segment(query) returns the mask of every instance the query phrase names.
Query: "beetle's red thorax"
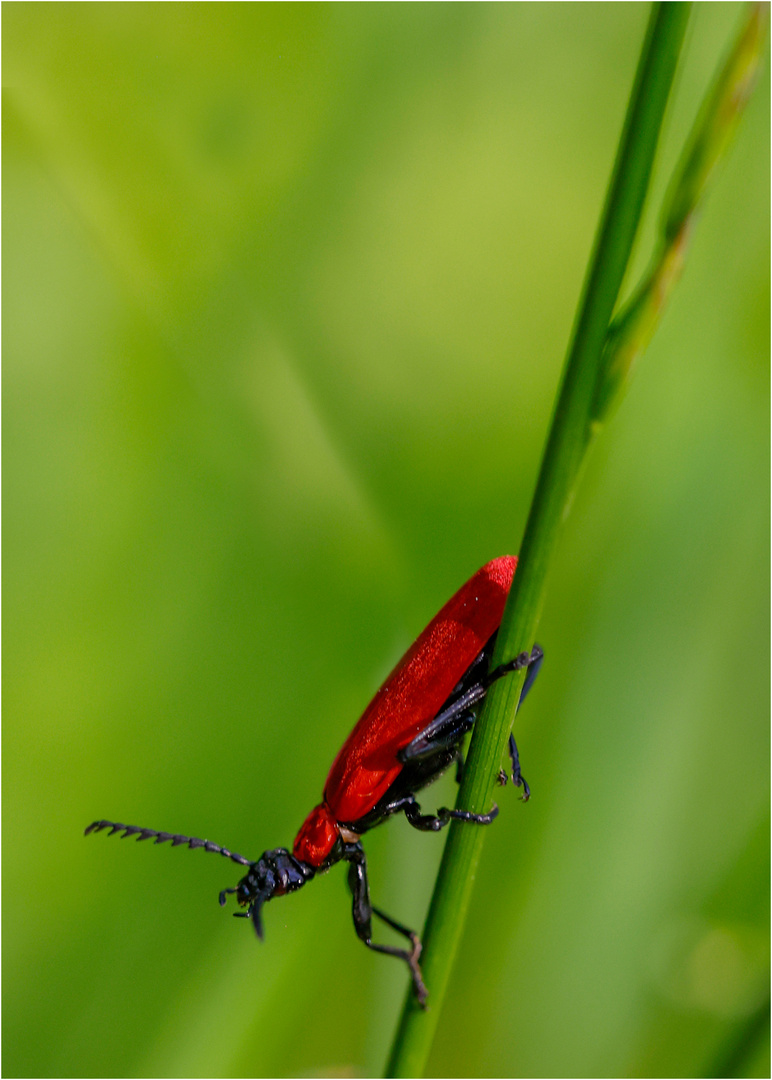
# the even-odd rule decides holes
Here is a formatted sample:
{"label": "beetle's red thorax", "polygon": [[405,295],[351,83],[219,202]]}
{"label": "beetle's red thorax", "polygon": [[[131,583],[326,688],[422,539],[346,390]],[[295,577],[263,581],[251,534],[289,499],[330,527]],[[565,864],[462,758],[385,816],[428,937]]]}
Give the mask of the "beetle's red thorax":
{"label": "beetle's red thorax", "polygon": [[326,803],[321,803],[311,811],[296,836],[293,847],[293,855],[298,859],[316,868],[322,865],[337,841],[340,830]]}
{"label": "beetle's red thorax", "polygon": [[378,691],[337,755],[328,776],[324,791],[325,801],[336,821],[353,823],[369,812],[386,792],[403,768],[396,754],[415,738],[437,714],[461,678],[499,626],[517,563],[516,557],[504,556],[485,565],[450,599],[417,639]]}

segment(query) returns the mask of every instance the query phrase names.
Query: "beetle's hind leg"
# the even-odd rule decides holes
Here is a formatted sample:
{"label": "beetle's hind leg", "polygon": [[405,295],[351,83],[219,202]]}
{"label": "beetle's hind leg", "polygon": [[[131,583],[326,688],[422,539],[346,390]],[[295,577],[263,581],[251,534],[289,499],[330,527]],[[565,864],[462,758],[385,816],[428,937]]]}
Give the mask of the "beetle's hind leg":
{"label": "beetle's hind leg", "polygon": [[531,653],[524,652],[514,659],[500,665],[487,675],[482,682],[486,692],[492,683],[510,673],[527,667],[527,673],[519,699],[518,708],[522,705],[538,674],[544,659],[544,653],[541,647],[535,643]]}
{"label": "beetle's hind leg", "polygon": [[[356,933],[366,946],[372,950],[404,960],[409,967],[415,992],[420,1005],[424,1008],[428,993],[422,978],[419,962],[422,946],[418,934],[390,917],[381,910],[372,906],[370,900],[365,855],[360,843],[346,845],[343,856],[349,863],[348,882],[353,897],[352,912]],[[373,913],[410,941],[412,947],[410,951],[396,947],[373,942],[371,923]]]}
{"label": "beetle's hind leg", "polygon": [[[454,692],[440,711],[410,743],[398,751],[397,757],[400,762],[406,765],[426,760],[442,751],[458,747],[464,736],[474,726],[478,705],[485,697],[491,685],[506,675],[524,668],[528,669],[517,707],[523,703],[534,682],[543,661],[543,649],[536,643],[531,652],[524,652],[512,660],[500,665],[487,675],[475,682],[462,681],[458,692]],[[467,673],[476,675],[480,659],[487,653],[488,645]]]}
{"label": "beetle's hind leg", "polygon": [[[508,747],[512,765],[511,778],[514,786],[523,788],[522,802],[529,801],[531,793],[530,787],[521,773],[519,755],[514,735],[510,733]],[[521,693],[518,708],[522,705],[527,695],[534,683],[544,660],[544,653],[539,645],[535,644],[530,655],[527,673]],[[513,666],[522,666],[521,661],[526,654],[522,654],[519,658],[509,664],[505,664],[496,669],[487,677],[490,683],[513,670]],[[498,781],[503,787],[507,782],[508,776],[502,768],[499,773]]]}
{"label": "beetle's hind leg", "polygon": [[514,735],[510,733],[508,746],[512,764],[512,781],[514,786],[518,787],[522,786],[523,790],[522,801],[528,801],[531,795],[530,788],[525,778],[521,773],[519,755]]}
{"label": "beetle's hind leg", "polygon": [[450,760],[454,759],[463,766],[463,762],[459,748],[466,733],[472,729],[475,721],[475,713],[468,709],[457,711],[451,708],[440,714],[406,746],[397,752],[397,759],[406,765],[427,761],[449,751],[454,753]]}

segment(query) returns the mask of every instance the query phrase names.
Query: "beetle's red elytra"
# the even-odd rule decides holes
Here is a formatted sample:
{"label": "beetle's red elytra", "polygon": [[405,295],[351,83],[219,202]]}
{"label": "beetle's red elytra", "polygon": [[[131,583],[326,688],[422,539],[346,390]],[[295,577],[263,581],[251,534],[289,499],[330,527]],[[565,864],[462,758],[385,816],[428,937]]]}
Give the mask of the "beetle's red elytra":
{"label": "beetle's red elytra", "polygon": [[[342,859],[349,864],[348,881],[353,897],[353,916],[356,933],[369,948],[406,961],[418,999],[424,1005],[427,996],[418,961],[422,947],[417,934],[370,904],[365,854],[359,837],[397,812],[404,812],[409,823],[419,830],[438,831],[454,819],[476,824],[489,824],[499,812],[495,804],[487,815],[441,807],[436,814],[423,814],[414,795],[454,763],[458,782],[463,770],[462,742],[476,720],[478,708],[493,682],[516,670],[528,669],[520,700],[525,698],[544,660],[539,645],[489,672],[496,637],[517,564],[516,556],[501,556],[484,565],[448,601],[411,646],[381,686],[344,743],[330,768],[320,803],[312,809],[298,832],[291,852],[282,848],[270,850],[253,862],[209,841],[101,820],[90,824],[85,834],[106,829],[119,834],[213,851],[249,868],[237,886],[221,891],[220,904],[233,892],[260,939],[263,935],[261,908],[269,899],[294,891]],[[410,941],[410,950],[372,942],[373,914]],[[509,736],[513,783],[524,788],[523,800],[530,798],[530,788],[521,774],[515,739]]]}
{"label": "beetle's red elytra", "polygon": [[371,811],[390,788],[405,766],[398,756],[440,711],[453,690],[499,626],[517,563],[516,557],[504,556],[485,565],[448,601],[411,646],[381,686],[339,751],[328,774],[322,803],[311,811],[294,842],[293,855],[317,867],[326,859],[338,837],[336,822],[356,822]]}

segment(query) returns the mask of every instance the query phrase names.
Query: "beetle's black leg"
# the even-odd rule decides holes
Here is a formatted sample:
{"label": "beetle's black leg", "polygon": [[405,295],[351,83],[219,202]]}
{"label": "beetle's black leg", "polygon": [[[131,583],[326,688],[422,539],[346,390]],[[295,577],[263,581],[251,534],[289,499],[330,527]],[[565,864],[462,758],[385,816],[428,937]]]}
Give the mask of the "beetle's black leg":
{"label": "beetle's black leg", "polygon": [[[512,781],[515,787],[523,786],[524,792],[521,797],[522,801],[529,801],[531,793],[529,785],[521,773],[518,750],[513,734],[510,733],[508,746],[512,764]],[[519,706],[521,706],[527,695],[533,685],[542,665],[544,657],[543,651],[539,645],[535,644],[531,654],[531,661],[529,665],[527,675],[520,695]],[[498,781],[501,785],[505,785],[507,781],[507,773],[502,769],[499,773]],[[492,673],[495,678],[501,677],[498,673],[501,669],[497,669]],[[501,674],[507,674],[506,670]]]}
{"label": "beetle's black leg", "polygon": [[509,751],[512,763],[512,781],[515,787],[523,787],[522,801],[528,801],[531,795],[530,788],[525,778],[522,774],[520,768],[519,754],[515,740],[514,735],[510,733],[509,740]]}
{"label": "beetle's black leg", "polygon": [[436,815],[427,815],[421,814],[421,807],[412,797],[404,806],[404,813],[409,823],[415,828],[422,831],[438,831],[443,828],[453,819],[483,825],[490,824],[497,816],[500,811],[495,803],[488,814],[475,814],[469,811],[453,810],[443,807],[438,810]]}
{"label": "beetle's black leg", "polygon": [[[538,644],[535,644],[531,654],[531,660],[521,693],[518,707],[521,707],[527,695],[534,683],[538,675],[544,659],[544,652]],[[538,649],[538,656],[534,660],[534,654]]]}
{"label": "beetle's black leg", "polygon": [[398,759],[405,764],[433,754],[442,746],[459,742],[461,738],[474,724],[475,714],[472,710],[486,695],[492,683],[512,672],[528,667],[529,671],[520,698],[521,704],[532,685],[543,659],[543,652],[537,644],[530,653],[524,652],[514,659],[499,666],[478,682],[466,688],[459,697],[440,712],[412,742],[398,752]]}
{"label": "beetle's black leg", "polygon": [[[366,857],[360,844],[349,844],[344,850],[344,858],[349,861],[348,882],[353,897],[352,912],[356,933],[368,948],[381,953],[402,959],[408,964],[417,998],[421,1006],[425,1006],[427,992],[418,963],[422,946],[417,934],[394,920],[378,909],[373,908],[370,901],[366,867]],[[391,946],[378,944],[372,941],[371,919],[374,914],[411,941],[412,947],[410,951]]]}
{"label": "beetle's black leg", "polygon": [[544,659],[544,652],[538,644],[534,644],[531,653],[523,652],[513,660],[500,665],[487,675],[483,681],[486,692],[493,682],[514,671],[527,667],[528,671],[521,692],[518,707],[523,703],[537,676]]}
{"label": "beetle's black leg", "polygon": [[446,826],[450,820],[450,812],[444,808],[438,811],[437,815],[427,815],[421,814],[421,807],[413,797],[404,807],[405,816],[411,826],[421,831],[438,831]]}
{"label": "beetle's black leg", "polygon": [[467,811],[454,809],[440,808],[439,813],[448,813],[451,819],[464,821],[482,825],[487,825],[493,822],[499,814],[499,807],[494,803],[490,811],[485,814],[477,814]]}
{"label": "beetle's black leg", "polygon": [[[411,807],[408,817],[411,822],[422,821],[414,827],[434,831],[441,828],[456,814],[423,815],[414,806],[413,793],[427,785],[455,762],[457,783],[461,782],[464,766],[461,744],[465,735],[475,723],[477,705],[485,696],[490,683],[519,668],[530,666],[520,698],[521,703],[531,686],[544,655],[537,644],[530,654],[524,652],[516,659],[494,670],[491,676],[484,675],[495,645],[494,634],[446,702],[439,714],[407,745],[397,752],[397,759],[404,767],[394,783],[371,811],[356,821],[344,823],[359,835],[376,825],[387,817]],[[460,819],[488,823],[490,815],[480,815],[464,818],[465,811],[457,811]],[[530,790],[520,776],[518,765],[513,770],[513,778],[530,796]],[[509,778],[503,770],[499,773],[499,782],[505,784]]]}
{"label": "beetle's black leg", "polygon": [[423,759],[432,757],[442,750],[452,748],[461,742],[465,734],[474,726],[475,714],[470,711],[459,712],[448,710],[444,714],[440,714],[430,725],[397,754],[398,759],[404,764],[421,761]]}
{"label": "beetle's black leg", "polygon": [[[522,705],[527,695],[534,683],[543,662],[544,652],[537,643],[531,653],[531,659],[521,693],[518,708]],[[524,790],[521,801],[528,801],[530,797],[530,787],[520,771],[519,755],[513,733],[510,733],[509,742],[509,751],[512,762],[512,783],[518,787],[522,786]],[[508,673],[508,665],[503,665],[487,677],[491,682]],[[508,777],[504,769],[500,769],[497,780],[500,785],[506,785]]]}
{"label": "beetle's black leg", "polygon": [[[397,921],[375,906],[371,905],[371,912],[396,931],[415,943],[418,939],[418,935],[403,924]],[[418,943],[420,952],[420,941]]]}

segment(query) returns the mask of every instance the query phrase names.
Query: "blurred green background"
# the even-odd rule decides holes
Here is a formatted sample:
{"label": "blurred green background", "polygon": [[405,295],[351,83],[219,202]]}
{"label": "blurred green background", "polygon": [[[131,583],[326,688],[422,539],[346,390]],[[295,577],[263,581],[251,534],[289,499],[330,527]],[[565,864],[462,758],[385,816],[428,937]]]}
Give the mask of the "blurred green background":
{"label": "blurred green background", "polygon": [[[355,939],[342,869],[266,909],[264,946],[216,904],[239,870],[219,858],[81,834],[96,816],[208,837],[253,857],[292,841],[343,739],[391,665],[451,593],[488,558],[517,549],[649,8],[641,4],[13,4],[4,5],[5,427],[4,1074],[8,1076],[190,1076],[379,1075],[408,981],[403,966],[370,953]],[[768,993],[769,309],[769,98],[768,63],[702,216],[685,275],[625,403],[595,449],[562,540],[539,633],[548,661],[516,727],[532,802],[501,792],[502,815],[488,835],[462,948],[429,1066],[434,1076],[696,1076],[714,1073],[756,1025]],[[367,837],[374,902],[420,928],[443,843],[395,820]],[[696,6],[654,179],[655,210],[705,88],[743,12],[721,3]],[[738,1067],[745,1076],[769,1075],[764,1034]],[[446,778],[423,799],[430,808],[454,796]],[[650,210],[635,266],[644,266],[656,215]]]}

